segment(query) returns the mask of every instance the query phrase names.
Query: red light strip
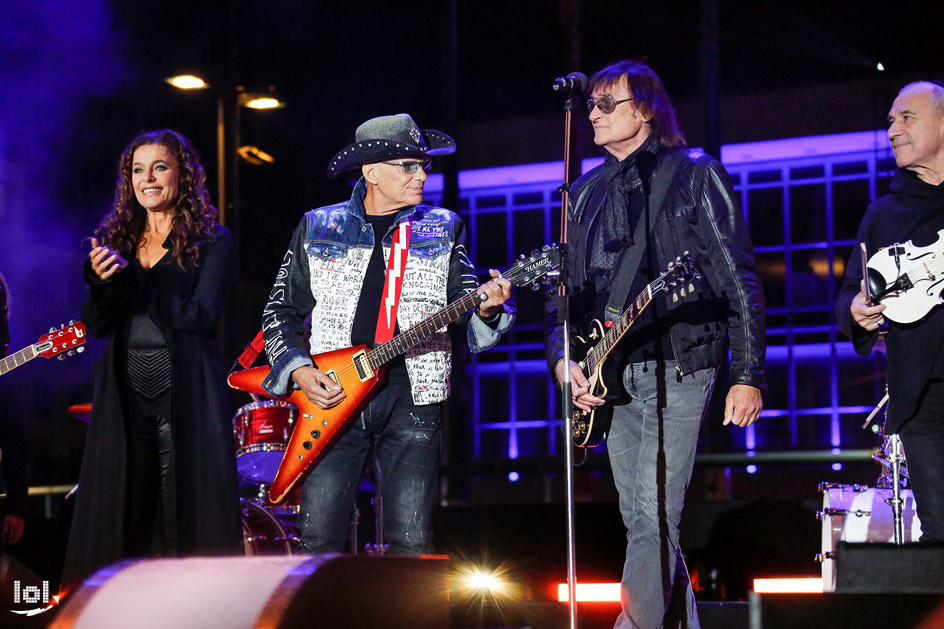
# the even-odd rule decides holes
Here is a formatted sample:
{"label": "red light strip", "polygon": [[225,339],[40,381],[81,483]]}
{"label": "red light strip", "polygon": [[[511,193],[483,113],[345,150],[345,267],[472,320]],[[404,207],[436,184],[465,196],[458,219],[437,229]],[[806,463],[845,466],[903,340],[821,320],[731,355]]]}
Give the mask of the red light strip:
{"label": "red light strip", "polygon": [[[620,589],[621,583],[578,583],[576,587],[576,595],[578,603],[587,602],[620,602]],[[558,602],[568,602],[569,598],[568,583],[558,584]]]}
{"label": "red light strip", "polygon": [[814,578],[764,578],[754,579],[753,584],[753,590],[757,593],[773,594],[784,593],[823,593],[822,577],[816,577]]}

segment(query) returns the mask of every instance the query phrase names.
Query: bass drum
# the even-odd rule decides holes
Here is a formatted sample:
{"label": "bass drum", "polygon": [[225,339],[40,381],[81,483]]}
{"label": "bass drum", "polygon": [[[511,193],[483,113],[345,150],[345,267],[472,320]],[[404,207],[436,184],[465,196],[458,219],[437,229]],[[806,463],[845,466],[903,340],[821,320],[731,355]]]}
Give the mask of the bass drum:
{"label": "bass drum", "polygon": [[246,556],[273,555],[292,555],[293,540],[278,519],[262,507],[247,499],[241,499],[241,511],[245,552]]}
{"label": "bass drum", "polygon": [[[831,483],[821,483],[819,488],[823,495],[823,510],[816,514],[822,521],[822,553],[816,557],[822,564],[823,592],[835,591],[836,575],[835,551],[839,542],[894,543],[894,519],[891,505],[887,501],[893,497],[893,489]],[[921,527],[916,513],[912,490],[901,489],[903,534],[904,543],[916,542],[921,537]]]}

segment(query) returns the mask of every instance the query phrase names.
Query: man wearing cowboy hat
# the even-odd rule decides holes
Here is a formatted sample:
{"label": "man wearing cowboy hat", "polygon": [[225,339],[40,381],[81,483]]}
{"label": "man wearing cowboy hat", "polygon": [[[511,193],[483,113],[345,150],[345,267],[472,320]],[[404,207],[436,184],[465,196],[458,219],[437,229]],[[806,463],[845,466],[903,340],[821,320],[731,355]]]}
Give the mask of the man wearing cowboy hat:
{"label": "man wearing cowboy hat", "polygon": [[[373,117],[358,127],[355,142],[336,154],[327,168],[332,178],[359,168],[361,173],[350,200],[306,212],[296,230],[263,313],[265,348],[272,371],[263,386],[274,395],[286,395],[292,387],[300,388],[310,400],[325,410],[338,404],[347,394],[332,379],[313,365],[310,355],[362,344],[371,346],[405,330],[474,290],[485,298],[467,320],[467,340],[473,353],[493,347],[514,322],[515,309],[509,300],[511,284],[492,269],[490,281],[480,287],[467,253],[465,228],[460,216],[449,210],[420,204],[432,157],[455,152],[455,141],[440,131],[420,129],[408,114]],[[301,488],[299,520],[300,550],[313,553],[343,552],[361,473],[371,445],[381,471],[384,535],[392,554],[428,553],[432,550],[430,517],[436,501],[442,402],[448,397],[451,362],[450,336],[439,330],[386,366],[386,384],[314,469]],[[310,347],[304,347],[305,319],[310,315]]]}

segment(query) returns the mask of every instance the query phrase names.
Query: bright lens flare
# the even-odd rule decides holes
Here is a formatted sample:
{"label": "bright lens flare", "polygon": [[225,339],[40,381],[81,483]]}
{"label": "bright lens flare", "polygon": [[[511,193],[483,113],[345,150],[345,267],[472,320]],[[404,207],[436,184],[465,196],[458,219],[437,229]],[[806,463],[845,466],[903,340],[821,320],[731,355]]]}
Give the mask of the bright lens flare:
{"label": "bright lens flare", "polygon": [[475,568],[460,576],[461,580],[461,585],[464,589],[476,591],[485,594],[489,594],[493,596],[502,597],[506,595],[510,589],[509,584],[499,573],[485,571]]}
{"label": "bright lens flare", "polygon": [[511,578],[509,569],[505,566],[494,568],[470,562],[455,566],[452,576],[451,592],[459,599],[496,602],[501,601],[510,601],[521,596],[521,586]]}

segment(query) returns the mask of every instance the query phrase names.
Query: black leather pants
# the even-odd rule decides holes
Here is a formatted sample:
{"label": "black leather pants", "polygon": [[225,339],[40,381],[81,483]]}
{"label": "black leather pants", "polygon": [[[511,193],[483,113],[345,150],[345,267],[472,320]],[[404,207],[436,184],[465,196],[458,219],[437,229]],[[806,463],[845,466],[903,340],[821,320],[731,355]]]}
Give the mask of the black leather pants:
{"label": "black leather pants", "polygon": [[155,399],[150,400],[132,392],[128,396],[128,411],[126,417],[128,455],[125,532],[125,551],[127,556],[176,556],[176,516],[173,471],[173,440],[171,416],[171,392],[168,390]]}

